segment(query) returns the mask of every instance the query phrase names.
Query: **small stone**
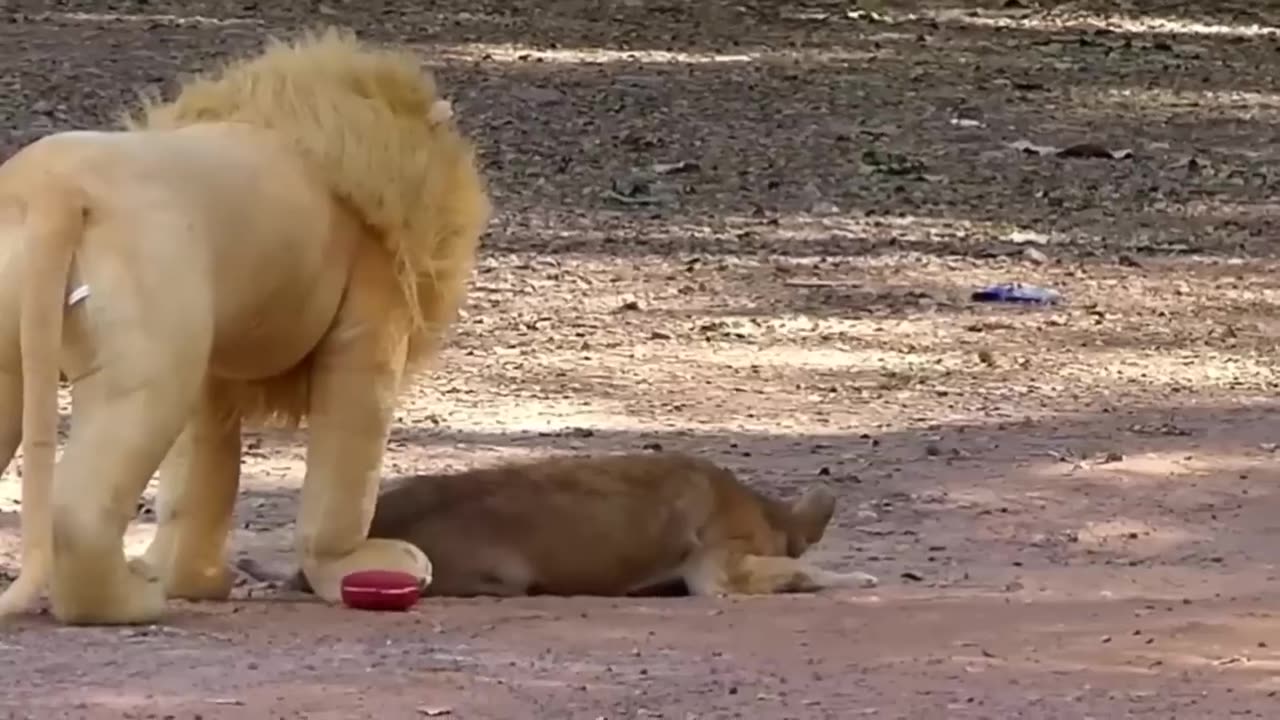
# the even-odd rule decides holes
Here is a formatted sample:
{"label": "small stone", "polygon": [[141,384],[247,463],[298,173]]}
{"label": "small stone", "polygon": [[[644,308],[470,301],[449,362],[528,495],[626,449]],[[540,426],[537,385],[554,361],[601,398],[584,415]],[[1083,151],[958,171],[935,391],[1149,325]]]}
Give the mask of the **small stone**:
{"label": "small stone", "polygon": [[1045,253],[1034,247],[1027,247],[1022,252],[1023,258],[1029,262],[1036,264],[1045,264],[1049,262],[1049,258]]}

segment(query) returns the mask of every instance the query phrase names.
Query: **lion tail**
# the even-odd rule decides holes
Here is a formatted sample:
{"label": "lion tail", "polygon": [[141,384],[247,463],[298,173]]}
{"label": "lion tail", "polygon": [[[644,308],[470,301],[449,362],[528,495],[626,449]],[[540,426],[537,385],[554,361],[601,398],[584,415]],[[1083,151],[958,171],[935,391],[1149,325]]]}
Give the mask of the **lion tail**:
{"label": "lion tail", "polygon": [[47,584],[52,562],[52,519],[51,498],[57,441],[59,361],[70,262],[84,230],[87,200],[77,188],[54,183],[27,207],[23,281],[19,325],[23,386],[22,409],[22,566],[18,578],[0,596],[0,616],[23,611],[35,604]]}

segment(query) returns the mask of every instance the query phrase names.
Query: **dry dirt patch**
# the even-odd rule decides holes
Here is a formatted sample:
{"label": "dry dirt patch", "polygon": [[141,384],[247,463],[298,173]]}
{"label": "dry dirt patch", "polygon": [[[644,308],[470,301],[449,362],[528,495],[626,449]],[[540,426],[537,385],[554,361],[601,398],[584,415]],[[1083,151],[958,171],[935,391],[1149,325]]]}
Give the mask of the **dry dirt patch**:
{"label": "dry dirt patch", "polygon": [[[320,18],[418,48],[456,100],[459,118],[478,139],[499,206],[471,300],[439,371],[406,400],[391,447],[389,470],[458,468],[526,455],[662,447],[704,452],[779,493],[819,480],[839,489],[843,505],[819,553],[825,563],[880,574],[876,592],[730,601],[559,599],[427,602],[406,616],[356,614],[280,596],[176,609],[170,626],[142,630],[62,629],[39,617],[5,631],[7,692],[0,705],[14,717],[904,718],[1265,717],[1276,704],[1276,418],[1277,261],[1272,234],[1278,19],[1245,3],[1040,3],[764,3],[279,3],[10,2],[0,6],[1,155],[52,129],[106,124],[135,93]],[[296,436],[251,435],[235,550],[286,564],[302,452]],[[1035,309],[974,305],[971,290],[1008,279],[1056,288],[1066,304]],[[1075,158],[1017,150],[1020,141],[1037,146],[1093,145],[1124,158]],[[7,566],[14,568],[17,487],[2,484]],[[152,530],[145,508],[131,541],[141,544]]]}

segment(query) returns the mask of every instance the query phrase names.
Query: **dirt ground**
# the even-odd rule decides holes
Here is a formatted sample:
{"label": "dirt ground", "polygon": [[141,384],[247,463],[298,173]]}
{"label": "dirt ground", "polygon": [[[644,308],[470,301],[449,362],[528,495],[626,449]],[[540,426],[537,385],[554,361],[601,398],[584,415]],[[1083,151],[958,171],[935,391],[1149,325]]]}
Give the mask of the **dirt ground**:
{"label": "dirt ground", "polygon": [[[305,24],[331,21],[422,50],[480,147],[497,206],[469,304],[439,370],[406,399],[390,449],[388,473],[441,470],[551,453],[668,447],[705,453],[781,494],[821,481],[839,490],[842,506],[816,556],[826,565],[880,575],[876,590],[733,600],[556,598],[424,602],[408,614],[361,613],[243,587],[235,603],[178,604],[162,627],[62,629],[43,615],[0,628],[0,709],[10,718],[835,718],[1269,718],[1280,690],[1280,511],[1276,390],[1280,287],[1275,237],[1280,11],[1248,11],[1255,3],[1121,2],[924,3],[445,0],[440,2],[0,1],[0,156],[53,129],[108,125],[141,89],[171,89],[174,78]],[[298,436],[267,431],[250,436],[234,551],[286,567],[303,456]],[[1061,291],[1061,306],[1030,308],[971,303],[972,289],[1014,279]],[[4,565],[16,573],[17,482],[0,483]],[[1082,144],[1107,157],[1064,157],[1031,147]],[[145,507],[130,540],[137,549],[154,529]]]}

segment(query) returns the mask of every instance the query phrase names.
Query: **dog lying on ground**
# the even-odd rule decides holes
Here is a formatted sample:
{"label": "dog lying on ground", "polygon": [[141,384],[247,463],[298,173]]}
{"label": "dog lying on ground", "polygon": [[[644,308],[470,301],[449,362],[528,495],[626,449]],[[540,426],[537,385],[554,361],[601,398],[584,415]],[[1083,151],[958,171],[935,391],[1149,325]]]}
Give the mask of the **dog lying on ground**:
{"label": "dog lying on ground", "polygon": [[[838,573],[820,569],[801,559],[802,554],[821,539],[836,505],[831,492],[815,486],[790,503],[766,496],[741,483],[733,473],[704,459],[671,452],[579,457],[559,457],[443,475],[419,475],[405,478],[378,498],[369,537],[405,540],[423,550],[432,565],[424,596],[623,595],[683,594],[705,595],[810,592],[829,587],[874,587],[878,579],[863,572]],[[241,559],[239,569],[258,580],[283,582],[290,590],[310,590],[301,572],[288,578],[269,572],[252,559]]]}

